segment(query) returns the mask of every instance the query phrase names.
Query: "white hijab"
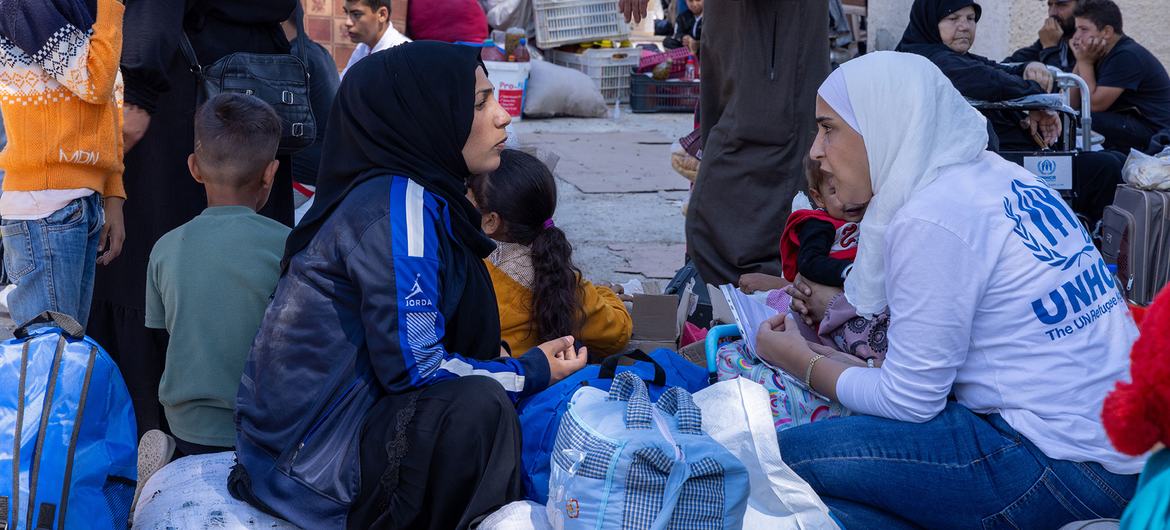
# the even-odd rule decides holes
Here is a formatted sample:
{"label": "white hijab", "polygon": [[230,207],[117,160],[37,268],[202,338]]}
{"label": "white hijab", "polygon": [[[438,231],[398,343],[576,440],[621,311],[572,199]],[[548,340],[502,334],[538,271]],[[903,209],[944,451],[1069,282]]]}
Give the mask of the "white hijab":
{"label": "white hijab", "polygon": [[[894,52],[876,52],[849,61],[832,73],[818,91],[823,100],[863,137],[867,152],[874,195],[860,224],[859,248],[854,266],[845,283],[845,296],[861,315],[869,317],[886,309],[886,231],[898,212],[916,192],[934,181],[946,166],[973,162],[985,151],[988,141],[986,119],[968,103],[934,64],[920,55]],[[913,250],[895,248],[893,252]]]}

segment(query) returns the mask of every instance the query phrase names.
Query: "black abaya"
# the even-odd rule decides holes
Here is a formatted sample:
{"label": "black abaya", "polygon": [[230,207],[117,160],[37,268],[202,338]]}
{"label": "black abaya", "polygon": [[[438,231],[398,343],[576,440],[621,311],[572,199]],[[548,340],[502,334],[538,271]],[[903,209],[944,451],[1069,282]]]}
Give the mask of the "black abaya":
{"label": "black abaya", "polygon": [[465,529],[506,504],[524,498],[518,457],[521,450],[520,426],[512,404],[500,385],[489,378],[474,376],[442,383],[406,394],[385,396],[371,409],[361,434],[361,493],[351,508],[348,529]]}
{"label": "black abaya", "polygon": [[[125,19],[126,33],[122,65],[126,83],[127,103],[152,111],[150,126],[142,140],[125,157],[124,183],[128,197],[124,209],[126,238],[121,255],[111,264],[97,269],[88,333],[107,349],[119,365],[134,402],[140,433],[163,425],[158,393],[166,347],[155,342],[145,324],[145,278],[149,255],[157,239],[197,216],[206,206],[205,190],[188,173],[187,158],[193,149],[196,79],[178,48],[177,37],[185,25],[201,62],[208,64],[231,52],[288,53],[288,44],[279,25],[280,20],[242,24],[222,19],[215,5],[236,3],[225,0],[211,0],[185,3],[180,0],[142,0],[128,3]],[[268,203],[261,213],[286,224],[292,223],[291,166],[286,157],[282,162]],[[234,13],[240,17],[287,16],[295,5],[295,0],[250,0],[248,13]],[[214,14],[200,17],[197,13],[210,11]]]}

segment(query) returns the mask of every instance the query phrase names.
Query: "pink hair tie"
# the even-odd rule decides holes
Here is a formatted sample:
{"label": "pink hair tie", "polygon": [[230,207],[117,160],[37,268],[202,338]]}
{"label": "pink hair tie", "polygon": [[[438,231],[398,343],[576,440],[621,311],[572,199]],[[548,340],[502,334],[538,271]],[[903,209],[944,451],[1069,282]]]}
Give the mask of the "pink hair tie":
{"label": "pink hair tie", "polygon": [[548,229],[555,227],[554,221],[550,218],[543,223],[543,228],[547,230]]}

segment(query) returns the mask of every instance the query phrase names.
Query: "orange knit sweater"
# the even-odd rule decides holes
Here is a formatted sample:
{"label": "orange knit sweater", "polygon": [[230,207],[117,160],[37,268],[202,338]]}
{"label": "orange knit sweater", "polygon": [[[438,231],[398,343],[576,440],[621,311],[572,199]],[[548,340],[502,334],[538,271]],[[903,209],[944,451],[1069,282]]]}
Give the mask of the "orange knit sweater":
{"label": "orange knit sweater", "polygon": [[[593,355],[603,357],[621,352],[629,342],[632,332],[632,319],[621,300],[609,289],[596,286],[582,279],[583,309],[586,317],[583,327],[575,338],[585,344]],[[539,344],[531,311],[532,292],[489,261],[485,261],[495,289],[501,325],[501,339],[508,343],[517,358]]]}
{"label": "orange knit sweater", "polygon": [[39,191],[43,190],[89,188],[107,197],[126,197],[122,183],[123,159],[121,92],[119,66],[122,44],[122,20],[124,8],[120,0],[97,0],[97,15],[90,37],[52,59],[60,61],[46,67],[12,45],[2,48],[4,67],[0,67],[0,105],[8,138],[8,145],[0,155],[0,167],[6,171],[2,188],[6,191]]}

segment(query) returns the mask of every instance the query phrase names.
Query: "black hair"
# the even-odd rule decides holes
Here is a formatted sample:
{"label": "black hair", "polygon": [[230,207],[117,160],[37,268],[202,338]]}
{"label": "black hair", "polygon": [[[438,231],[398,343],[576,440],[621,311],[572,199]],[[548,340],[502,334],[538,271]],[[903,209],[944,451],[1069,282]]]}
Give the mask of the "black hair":
{"label": "black hair", "polygon": [[517,150],[504,150],[499,168],[489,176],[477,176],[472,179],[470,188],[482,213],[496,212],[502,220],[502,228],[507,240],[530,247],[534,274],[532,290],[532,313],[538,338],[542,342],[577,333],[583,324],[585,317],[580,279],[582,274],[572,260],[572,247],[563,231],[550,223],[556,208],[557,194],[555,179],[548,167],[531,155]]}
{"label": "black hair", "polygon": [[820,188],[826,180],[827,176],[821,168],[821,162],[806,156],[804,162],[805,175],[807,180],[807,185],[809,190],[815,190],[819,192]]}
{"label": "black hair", "polygon": [[1105,26],[1111,26],[1116,34],[1124,36],[1122,15],[1119,6],[1111,0],[1082,0],[1078,5],[1074,12],[1074,17],[1085,18],[1093,22],[1098,30],[1103,30]]}
{"label": "black hair", "polygon": [[391,0],[344,0],[347,1],[354,1],[365,5],[375,12],[375,14],[380,7],[385,7],[391,15],[393,13],[392,2]]}
{"label": "black hair", "polygon": [[196,113],[194,130],[195,152],[200,170],[205,172],[204,177],[240,189],[258,183],[265,169],[275,158],[281,136],[281,121],[273,109],[265,102],[251,95],[224,92],[217,95],[203,104]]}

